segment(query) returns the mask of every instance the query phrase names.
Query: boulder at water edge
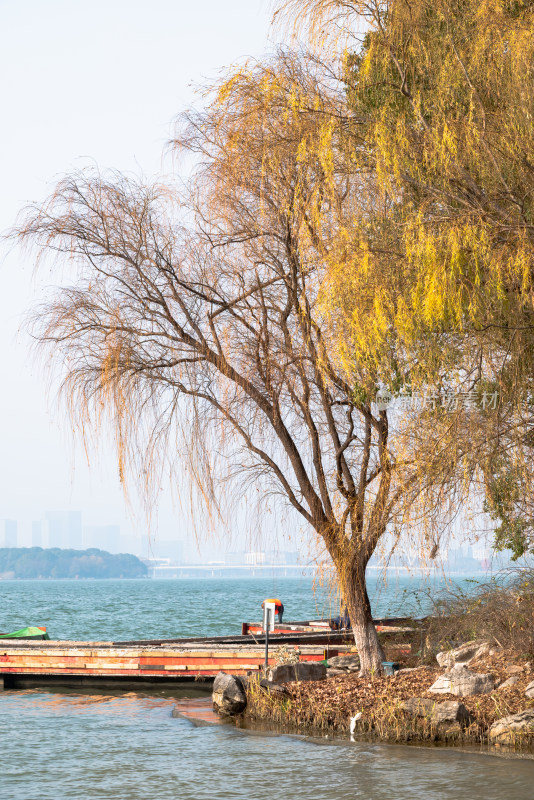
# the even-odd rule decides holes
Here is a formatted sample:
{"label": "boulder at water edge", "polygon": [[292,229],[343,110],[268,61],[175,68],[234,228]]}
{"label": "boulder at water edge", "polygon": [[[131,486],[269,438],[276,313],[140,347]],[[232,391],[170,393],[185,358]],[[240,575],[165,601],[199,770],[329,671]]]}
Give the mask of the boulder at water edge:
{"label": "boulder at water edge", "polygon": [[431,722],[437,724],[452,724],[457,723],[464,724],[469,721],[469,713],[463,704],[455,701],[449,701],[437,702],[431,699],[423,698],[410,698],[402,704],[403,710],[413,716],[429,718]]}
{"label": "boulder at water edge", "polygon": [[494,722],[491,727],[489,733],[489,738],[492,743],[505,744],[515,744],[519,742],[523,742],[534,741],[534,710],[526,710],[517,714],[508,716]]}
{"label": "boulder at water edge", "polygon": [[480,674],[472,672],[462,665],[456,665],[454,668],[440,676],[430,688],[429,691],[438,694],[443,694],[447,693],[462,697],[488,693],[494,690],[495,683],[493,677],[488,674]]}
{"label": "boulder at water edge", "polygon": [[241,713],[245,710],[247,703],[246,695],[239,677],[221,672],[219,672],[215,678],[213,686],[212,696],[213,706],[218,713],[225,716],[233,716]]}

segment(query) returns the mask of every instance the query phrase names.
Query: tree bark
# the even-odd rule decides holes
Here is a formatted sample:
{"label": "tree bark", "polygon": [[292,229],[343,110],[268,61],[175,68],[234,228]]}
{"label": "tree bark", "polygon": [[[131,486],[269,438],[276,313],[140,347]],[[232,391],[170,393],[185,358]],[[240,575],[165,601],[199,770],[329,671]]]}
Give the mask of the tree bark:
{"label": "tree bark", "polygon": [[348,609],[353,631],[354,638],[360,659],[360,674],[382,673],[382,663],[386,659],[373,620],[370,603],[367,591],[365,577],[366,564],[358,560],[352,569],[340,568],[341,588],[344,601]]}

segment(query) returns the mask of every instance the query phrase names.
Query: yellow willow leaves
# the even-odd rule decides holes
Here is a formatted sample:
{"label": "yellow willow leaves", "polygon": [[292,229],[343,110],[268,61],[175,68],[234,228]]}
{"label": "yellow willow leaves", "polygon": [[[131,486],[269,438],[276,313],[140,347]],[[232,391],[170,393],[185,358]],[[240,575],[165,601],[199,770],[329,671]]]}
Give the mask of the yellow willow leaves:
{"label": "yellow willow leaves", "polygon": [[238,87],[247,81],[250,76],[250,69],[246,66],[233,73],[230,77],[220,83],[216,93],[215,103],[221,106],[225,106],[229,100],[233,98]]}
{"label": "yellow willow leaves", "polygon": [[306,139],[302,139],[299,144],[297,150],[296,159],[298,163],[305,163],[307,159],[307,144]]}
{"label": "yellow willow leaves", "polygon": [[335,169],[335,149],[333,145],[334,134],[337,127],[336,121],[332,119],[321,126],[318,143],[318,156],[327,181],[331,181],[333,177]]}
{"label": "yellow willow leaves", "polygon": [[[355,365],[361,365],[355,370],[361,373],[361,366],[364,362],[372,366],[371,373],[379,371],[396,311],[391,304],[391,295],[376,280],[376,272],[372,269],[373,257],[364,243],[349,256],[346,252],[336,261],[329,260],[327,273],[322,288],[320,302],[327,312],[335,304],[342,314],[337,319],[337,336],[339,357],[346,371],[351,375],[354,371]],[[358,297],[358,304],[354,304],[354,297]],[[344,231],[344,236],[348,237],[348,232]]]}
{"label": "yellow willow leaves", "polygon": [[478,329],[493,321],[514,319],[521,309],[514,310],[506,287],[514,283],[520,284],[523,297],[532,298],[532,259],[527,249],[519,249],[512,255],[504,248],[496,248],[484,228],[467,225],[446,229],[438,236],[435,231],[416,226],[404,231],[403,247],[405,256],[402,272],[389,271],[364,241],[354,247],[349,258],[349,231],[343,232],[345,247],[339,258],[328,262],[328,272],[323,287],[322,302],[327,309],[335,305],[345,322],[337,322],[340,359],[350,373],[354,361],[363,360],[374,363],[378,371],[387,370],[386,361],[391,347],[417,345],[422,374],[428,361],[435,364],[436,354],[431,352],[432,341],[425,337],[432,331],[454,330],[460,333],[470,327]]}
{"label": "yellow willow leaves", "polygon": [[328,256],[323,302],[334,318],[342,360],[385,358],[389,348],[400,345],[403,358],[438,361],[444,338],[484,331],[509,358],[515,354],[502,331],[532,326],[532,282],[534,274],[534,125],[534,3],[511,0],[428,0],[358,3],[306,0],[299,11],[302,27],[306,17],[315,31],[332,25],[342,29],[339,37],[353,46],[353,55],[345,54],[348,106],[358,123],[355,143],[344,146],[347,166],[354,174],[367,176],[367,203],[357,191],[350,199],[357,213],[341,212]]}

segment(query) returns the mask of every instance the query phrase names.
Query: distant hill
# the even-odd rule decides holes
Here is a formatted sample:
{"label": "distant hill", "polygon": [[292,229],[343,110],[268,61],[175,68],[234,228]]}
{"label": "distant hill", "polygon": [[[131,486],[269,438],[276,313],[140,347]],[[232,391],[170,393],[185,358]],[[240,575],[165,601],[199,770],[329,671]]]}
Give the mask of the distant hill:
{"label": "distant hill", "polygon": [[116,555],[94,548],[83,550],[34,547],[30,548],[0,548],[0,579],[23,579],[130,578],[147,577],[148,569],[136,556],[129,554],[120,554]]}

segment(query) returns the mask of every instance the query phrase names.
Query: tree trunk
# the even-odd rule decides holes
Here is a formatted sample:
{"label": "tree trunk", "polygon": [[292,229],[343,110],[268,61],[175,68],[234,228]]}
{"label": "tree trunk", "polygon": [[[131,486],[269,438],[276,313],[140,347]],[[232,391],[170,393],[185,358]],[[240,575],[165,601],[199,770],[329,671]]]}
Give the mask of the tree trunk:
{"label": "tree trunk", "polygon": [[340,581],[343,598],[348,610],[353,630],[354,639],[360,659],[360,668],[361,674],[382,673],[382,663],[385,659],[385,655],[379,640],[373,621],[370,603],[366,588],[365,573],[366,565],[362,563],[357,563],[350,569],[340,570]]}

